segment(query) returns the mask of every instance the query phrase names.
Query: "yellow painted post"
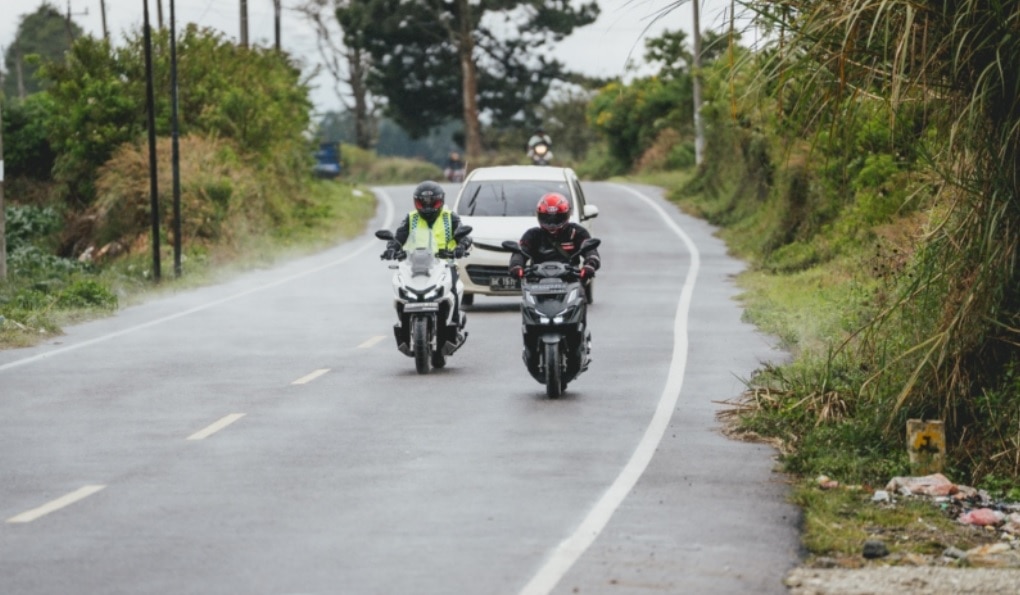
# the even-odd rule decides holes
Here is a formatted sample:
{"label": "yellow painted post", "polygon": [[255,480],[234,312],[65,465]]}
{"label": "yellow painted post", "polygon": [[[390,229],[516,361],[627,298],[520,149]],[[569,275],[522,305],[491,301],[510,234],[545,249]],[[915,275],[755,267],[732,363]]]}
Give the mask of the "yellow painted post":
{"label": "yellow painted post", "polygon": [[907,440],[909,460],[913,475],[922,476],[942,472],[945,464],[945,439],[944,422],[937,420],[924,421],[917,419],[909,419],[907,423]]}

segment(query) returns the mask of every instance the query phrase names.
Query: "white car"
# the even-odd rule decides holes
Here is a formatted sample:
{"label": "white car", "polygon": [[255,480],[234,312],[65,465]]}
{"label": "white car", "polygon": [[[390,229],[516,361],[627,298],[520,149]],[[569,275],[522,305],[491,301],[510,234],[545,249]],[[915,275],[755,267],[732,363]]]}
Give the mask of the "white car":
{"label": "white car", "polygon": [[475,294],[494,296],[517,295],[520,291],[519,280],[508,275],[510,254],[500,246],[504,240],[519,241],[526,229],[537,226],[536,210],[539,199],[552,191],[566,196],[571,204],[571,221],[583,225],[590,230],[590,220],[598,215],[597,207],[586,203],[581,185],[574,171],[568,168],[545,166],[496,166],[475,169],[466,177],[452,208],[461,217],[462,223],[471,226],[473,243],[469,256],[458,260],[459,275],[464,285],[463,305],[472,305]]}

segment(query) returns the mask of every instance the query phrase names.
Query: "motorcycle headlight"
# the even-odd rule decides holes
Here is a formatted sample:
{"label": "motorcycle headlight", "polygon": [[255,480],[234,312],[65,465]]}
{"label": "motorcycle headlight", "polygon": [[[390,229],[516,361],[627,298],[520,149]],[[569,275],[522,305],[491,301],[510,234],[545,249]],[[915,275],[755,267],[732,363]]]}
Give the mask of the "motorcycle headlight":
{"label": "motorcycle headlight", "polygon": [[424,294],[422,298],[424,300],[432,300],[437,298],[441,296],[443,291],[443,287],[437,287]]}

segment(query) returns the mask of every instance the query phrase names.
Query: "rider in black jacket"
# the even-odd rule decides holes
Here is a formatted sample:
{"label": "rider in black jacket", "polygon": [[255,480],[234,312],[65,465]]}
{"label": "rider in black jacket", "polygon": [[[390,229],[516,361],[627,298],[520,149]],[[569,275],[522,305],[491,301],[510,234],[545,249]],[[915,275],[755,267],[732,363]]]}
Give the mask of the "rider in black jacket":
{"label": "rider in black jacket", "polygon": [[[581,267],[581,278],[586,286],[595,275],[595,271],[600,267],[600,257],[597,249],[591,249],[582,254],[580,250],[582,243],[591,236],[587,229],[580,225],[569,221],[571,205],[564,195],[556,193],[549,193],[542,197],[536,208],[539,226],[527,230],[519,241],[520,247],[530,258],[532,264],[554,261],[566,263]],[[509,272],[511,276],[518,278],[523,277],[525,265],[528,259],[520,253],[514,253],[510,258]]]}

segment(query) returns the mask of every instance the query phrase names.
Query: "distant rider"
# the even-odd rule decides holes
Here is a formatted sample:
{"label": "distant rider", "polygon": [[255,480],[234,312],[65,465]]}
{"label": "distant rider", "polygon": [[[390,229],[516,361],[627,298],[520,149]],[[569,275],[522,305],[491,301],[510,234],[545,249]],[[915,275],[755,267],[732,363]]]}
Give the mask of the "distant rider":
{"label": "distant rider", "polygon": [[448,181],[455,182],[463,181],[466,166],[461,156],[458,152],[454,151],[450,153],[444,168],[444,174]]}
{"label": "distant rider", "polygon": [[[600,257],[597,249],[591,249],[582,254],[580,250],[582,242],[591,237],[587,229],[579,224],[569,222],[571,206],[566,197],[558,193],[548,193],[537,203],[536,212],[539,226],[531,228],[525,232],[519,242],[521,249],[529,255],[532,264],[554,261],[570,264],[580,268],[580,276],[586,287],[594,277],[596,271],[600,266]],[[513,253],[510,260],[509,271],[510,276],[520,279],[524,276],[524,267],[528,259],[520,253]]]}
{"label": "distant rider", "polygon": [[[413,193],[414,208],[395,231],[395,240],[388,243],[380,258],[390,260],[397,259],[402,252],[412,251],[419,247],[431,247],[437,255],[442,251],[452,254],[456,257],[462,257],[471,243],[470,238],[464,238],[459,246],[453,235],[461,224],[460,216],[445,207],[445,192],[439,183],[432,181],[424,181],[417,186]],[[460,311],[460,295],[455,291],[453,319],[463,328],[463,320]],[[459,279],[457,267],[450,267],[452,275],[452,286],[456,289]]]}
{"label": "distant rider", "polygon": [[[527,154],[530,159],[534,160],[538,159],[547,160],[551,158],[551,153],[552,147],[551,138],[540,126],[529,139],[527,143]],[[545,144],[547,152],[543,155],[536,155],[536,146]]]}

